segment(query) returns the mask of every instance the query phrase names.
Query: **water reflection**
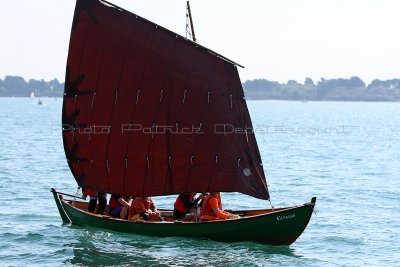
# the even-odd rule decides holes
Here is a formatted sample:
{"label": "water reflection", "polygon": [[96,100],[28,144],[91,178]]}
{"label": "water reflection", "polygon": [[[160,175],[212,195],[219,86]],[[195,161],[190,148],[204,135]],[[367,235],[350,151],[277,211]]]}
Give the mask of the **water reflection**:
{"label": "water reflection", "polygon": [[83,229],[79,227],[73,226],[69,228],[77,236],[74,240],[64,245],[72,248],[73,254],[71,258],[68,259],[63,263],[77,265],[100,265],[139,266],[250,266],[265,266],[278,260],[281,261],[285,258],[285,264],[296,263],[298,258],[302,257],[301,254],[294,249],[286,246],[276,247],[249,242],[227,243],[205,240],[171,237],[167,238],[163,238],[126,234],[113,232],[101,231],[94,229]]}

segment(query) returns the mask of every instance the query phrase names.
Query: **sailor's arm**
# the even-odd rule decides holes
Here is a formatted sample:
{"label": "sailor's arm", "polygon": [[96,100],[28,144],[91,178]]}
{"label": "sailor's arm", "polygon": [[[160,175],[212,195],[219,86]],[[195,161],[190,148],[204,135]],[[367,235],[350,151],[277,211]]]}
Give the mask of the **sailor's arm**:
{"label": "sailor's arm", "polygon": [[216,198],[212,198],[209,200],[209,204],[213,212],[217,218],[225,219],[229,217],[229,213],[219,209],[218,204],[218,200]]}

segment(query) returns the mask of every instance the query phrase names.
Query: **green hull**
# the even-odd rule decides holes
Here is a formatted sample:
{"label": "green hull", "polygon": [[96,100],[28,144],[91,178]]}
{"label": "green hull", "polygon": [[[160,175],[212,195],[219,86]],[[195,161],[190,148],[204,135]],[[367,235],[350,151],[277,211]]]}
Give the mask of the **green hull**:
{"label": "green hull", "polygon": [[[52,189],[55,200],[63,222],[86,226],[96,227],[116,231],[135,234],[152,236],[169,237],[173,236],[212,239],[212,240],[228,242],[245,241],[252,241],[270,245],[289,245],[295,241],[302,233],[306,227],[311,217],[315,205],[316,197],[312,198],[311,202],[300,206],[293,207],[275,210],[275,213],[270,210],[260,211],[249,211],[255,213],[261,213],[258,215],[248,216],[237,219],[203,222],[132,222],[89,213],[83,210],[73,206],[73,202],[64,200],[61,194]],[[245,211],[236,211],[240,213]]]}

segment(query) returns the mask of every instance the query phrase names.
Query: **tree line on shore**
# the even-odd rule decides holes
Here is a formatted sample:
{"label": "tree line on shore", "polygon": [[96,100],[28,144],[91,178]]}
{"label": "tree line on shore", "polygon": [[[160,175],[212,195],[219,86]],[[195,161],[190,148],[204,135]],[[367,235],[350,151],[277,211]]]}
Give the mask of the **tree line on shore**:
{"label": "tree line on shore", "polygon": [[400,101],[400,79],[382,80],[376,79],[367,85],[358,77],[354,76],[349,79],[337,78],[339,79],[322,79],[315,84],[311,78],[306,78],[303,84],[299,83],[294,80],[290,80],[286,83],[280,83],[263,79],[249,80],[243,83],[246,99],[251,100],[271,99],[280,100],[304,100],[327,101]]}
{"label": "tree line on shore", "polygon": [[[286,83],[281,83],[264,79],[249,80],[243,83],[246,99],[251,100],[288,100],[347,101],[400,101],[400,79],[382,80],[376,79],[367,85],[358,77],[354,76],[349,79],[340,78],[336,79],[322,79],[316,83],[310,78],[306,78],[303,84],[291,79]],[[29,97],[33,91],[35,97],[62,97],[65,83],[61,83],[56,79],[49,81],[31,79],[26,82],[24,78],[17,76],[6,76],[4,80],[0,79],[0,97]]]}
{"label": "tree line on shore", "polygon": [[49,81],[31,79],[26,82],[24,78],[17,76],[6,76],[4,80],[0,79],[0,97],[29,97],[33,91],[35,97],[62,97],[64,88],[64,83],[61,83],[56,79]]}

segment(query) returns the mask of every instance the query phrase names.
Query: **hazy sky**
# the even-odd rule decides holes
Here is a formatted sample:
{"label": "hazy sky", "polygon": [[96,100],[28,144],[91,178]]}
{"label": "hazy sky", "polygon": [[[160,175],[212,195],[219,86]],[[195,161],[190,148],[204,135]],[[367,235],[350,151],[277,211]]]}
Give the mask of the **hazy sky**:
{"label": "hazy sky", "polygon": [[[326,79],[358,76],[367,83],[376,78],[385,79],[400,78],[400,0],[219,0],[190,0],[195,27],[195,32],[199,43],[245,66],[240,72],[242,81],[259,78],[283,82],[292,79],[302,82],[307,76],[317,82],[322,77]],[[31,78],[49,80],[56,78],[64,82],[65,69],[72,18],[76,0],[13,0],[3,2],[0,11],[0,80],[7,75],[23,76],[27,81]],[[112,0],[113,3],[169,29],[181,35],[185,35],[185,0]]]}

